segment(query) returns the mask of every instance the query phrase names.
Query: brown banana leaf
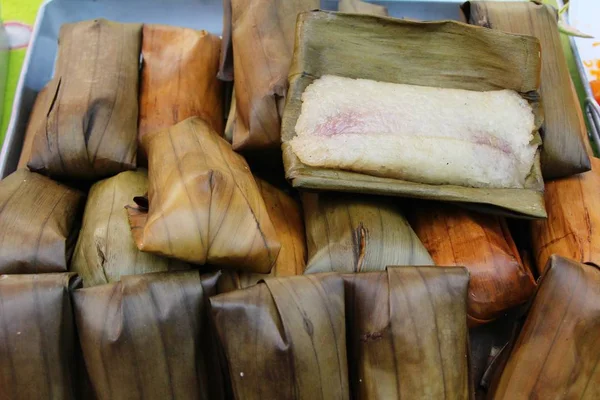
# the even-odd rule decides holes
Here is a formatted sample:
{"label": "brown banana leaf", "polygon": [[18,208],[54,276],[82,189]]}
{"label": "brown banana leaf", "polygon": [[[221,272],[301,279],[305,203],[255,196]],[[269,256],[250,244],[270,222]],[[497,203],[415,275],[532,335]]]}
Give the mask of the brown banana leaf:
{"label": "brown banana leaf", "polygon": [[86,366],[96,395],[100,399],[223,399],[222,383],[214,345],[214,338],[209,327],[208,297],[216,293],[218,273],[200,275],[198,271],[149,274],[123,277],[120,282],[78,290],[73,295],[77,326]]}
{"label": "brown banana leaf", "polygon": [[465,268],[407,267],[398,267],[382,272],[343,275],[346,286],[346,308],[351,389],[355,399],[469,399],[468,333],[466,322],[466,301],[469,276]]}
{"label": "brown banana leaf", "polygon": [[233,151],[230,144],[222,138],[201,118],[192,117],[166,130],[144,136],[144,147],[148,149],[149,163],[149,190],[147,199],[137,198],[137,207],[128,207],[129,218],[134,240],[140,250],[197,264],[206,264],[242,270],[248,272],[269,273],[277,258],[281,246],[276,231],[269,217],[263,198],[244,158]]}
{"label": "brown banana leaf", "polygon": [[464,266],[470,271],[470,277],[468,303],[468,319],[470,327],[486,323],[499,317],[507,310],[528,301],[535,290],[536,285],[530,269],[522,261],[504,218],[496,216],[477,213],[449,205],[419,203],[407,214],[411,225],[436,264],[440,266]]}
{"label": "brown banana leaf", "polygon": [[[536,131],[543,119],[538,96],[540,64],[539,43],[535,38],[509,34],[459,23],[454,21],[414,22],[376,16],[315,11],[299,14],[294,58],[289,75],[290,86],[282,122],[283,157],[287,177],[296,188],[325,190],[411,197],[458,202],[475,203],[494,212],[501,210],[512,212],[515,216],[539,218],[546,216],[543,201],[543,184],[538,155],[524,189],[485,189],[448,185],[430,185],[339,170],[309,167],[301,163],[287,142],[295,136],[295,126],[301,110],[301,96],[305,88],[316,79],[326,74],[396,83],[483,91],[487,90],[510,89],[517,91],[532,104],[536,118]],[[445,73],[440,73],[440,65],[444,66]]]}
{"label": "brown banana leaf", "polygon": [[167,128],[190,117],[197,116],[203,119],[217,134],[222,134],[224,121],[222,84],[216,77],[218,71],[221,42],[220,38],[207,32],[185,28],[149,24],[143,26],[142,41],[142,56],[143,60],[141,76],[139,104],[139,137],[140,151],[145,161],[145,152],[141,144],[144,135]]}
{"label": "brown banana leaf", "polygon": [[545,220],[532,222],[531,229],[531,235],[538,271],[542,273],[551,255],[555,254],[581,262],[595,263],[600,266],[600,202],[598,198],[600,191],[600,159],[591,157],[592,171],[587,172],[567,178],[555,180],[547,183],[545,197],[549,218]]}
{"label": "brown banana leaf", "polygon": [[399,207],[390,199],[379,197],[350,194],[324,193],[303,193],[303,203],[308,251],[308,259],[306,273],[329,272],[349,272],[382,271],[389,265],[434,265],[433,260],[408,223]]}
{"label": "brown banana leaf", "polygon": [[600,283],[600,271],[597,266],[582,264],[557,256],[552,256],[541,280],[536,295],[524,326],[510,354],[510,358],[490,394],[491,399],[553,399],[557,398],[572,399],[600,399],[600,369],[596,367],[600,362]]}
{"label": "brown banana leaf", "polygon": [[[17,168],[26,168],[32,153],[33,142],[36,134],[41,129],[46,129],[43,125],[40,128],[40,124],[45,124],[46,121],[39,119],[35,119],[31,118],[31,121],[28,125],[26,131],[22,149],[20,155]],[[48,86],[45,86],[37,95],[31,112],[30,117],[43,114],[44,110],[43,109],[48,100]]]}
{"label": "brown banana leaf", "polygon": [[287,77],[293,53],[296,21],[298,13],[318,8],[321,2],[317,0],[231,0],[231,26],[225,25],[224,39],[231,32],[235,80],[234,80],[237,108],[236,121],[233,134],[233,148],[238,151],[277,149],[280,145],[280,131],[281,117],[288,87]]}
{"label": "brown banana leaf", "polygon": [[31,115],[29,123],[36,130],[30,159],[28,165],[31,170],[40,172],[55,178],[92,181],[114,175],[125,170],[135,169],[137,144],[138,92],[138,79],[141,33],[141,24],[123,24],[100,19],[62,25],[60,30],[58,56],[55,75],[46,88],[47,93],[42,104],[35,108],[36,113]]}
{"label": "brown banana leaf", "polygon": [[541,158],[542,173],[545,179],[564,177],[590,170],[591,166],[584,142],[587,138],[587,132],[583,118],[578,110],[580,106],[571,80],[567,63],[561,43],[557,22],[558,17],[556,11],[552,6],[528,2],[497,2],[471,1],[463,4],[462,8],[469,23],[517,34],[532,35],[540,40],[542,58],[541,69],[541,84],[540,93],[543,100],[544,121],[540,131],[543,139]]}
{"label": "brown banana leaf", "polygon": [[228,116],[224,132],[224,138],[231,144],[233,140],[233,135],[235,123],[236,107],[235,94],[235,90],[233,90],[232,99]]}
{"label": "brown banana leaf", "polygon": [[132,239],[125,206],[129,204],[135,196],[141,196],[147,193],[148,183],[147,174],[145,170],[123,172],[111,178],[95,183],[90,190],[84,214],[83,223],[70,267],[71,271],[78,273],[86,287],[119,281],[122,276],[158,272],[189,269],[190,265],[186,263],[152,254],[139,251]]}
{"label": "brown banana leaf", "polygon": [[76,338],[69,293],[79,285],[80,281],[73,273],[49,273],[48,274],[10,275],[0,275],[0,399],[25,400],[49,399],[64,400],[77,398]]}
{"label": "brown banana leaf", "polygon": [[333,274],[270,278],[264,282],[246,289],[219,295],[210,299],[213,319],[224,351],[232,387],[234,398],[247,400],[258,399],[349,399],[347,370],[344,301],[344,286],[341,276]]}
{"label": "brown banana leaf", "polygon": [[25,274],[67,271],[68,264],[71,257],[79,229],[79,219],[83,210],[85,199],[82,193],[55,182],[46,177],[21,168],[0,181],[0,274]]}
{"label": "brown banana leaf", "polygon": [[306,246],[304,225],[300,207],[296,200],[281,190],[256,177],[256,181],[266,205],[267,211],[275,229],[278,238],[281,244],[281,248],[274,267],[269,274],[261,274],[230,271],[223,271],[219,283],[219,293],[249,287],[268,277],[278,277],[302,275],[306,266]]}
{"label": "brown banana leaf", "polygon": [[369,14],[374,15],[387,16],[388,14],[387,8],[381,5],[378,5],[358,0],[340,0],[338,4],[338,11],[346,13]]}

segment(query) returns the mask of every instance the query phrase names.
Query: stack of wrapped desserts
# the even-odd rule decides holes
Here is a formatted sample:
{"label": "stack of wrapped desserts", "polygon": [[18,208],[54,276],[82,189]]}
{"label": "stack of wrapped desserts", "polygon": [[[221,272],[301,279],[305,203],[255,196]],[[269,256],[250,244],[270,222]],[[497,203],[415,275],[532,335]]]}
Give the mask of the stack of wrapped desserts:
{"label": "stack of wrapped desserts", "polygon": [[0,399],[451,399],[600,398],[600,161],[593,156],[560,44],[556,9],[531,2],[466,2],[461,8],[466,23],[450,21],[422,22],[389,18],[384,7],[351,0],[340,0],[340,13],[319,11],[316,0],[225,0],[222,38],[204,31],[170,26],[113,22],[99,19],[62,25],[54,76],[38,94],[28,124],[18,169],[0,182]]}

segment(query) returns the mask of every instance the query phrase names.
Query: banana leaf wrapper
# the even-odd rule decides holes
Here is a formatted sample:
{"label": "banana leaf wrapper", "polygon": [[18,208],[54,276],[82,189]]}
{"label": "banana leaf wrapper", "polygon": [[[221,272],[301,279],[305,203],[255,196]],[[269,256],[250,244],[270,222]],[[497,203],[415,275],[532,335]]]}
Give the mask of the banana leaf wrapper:
{"label": "banana leaf wrapper", "polygon": [[249,287],[268,277],[278,277],[302,275],[306,266],[306,252],[305,231],[300,206],[297,201],[281,190],[256,177],[256,181],[266,205],[267,211],[275,229],[278,238],[281,244],[281,248],[275,264],[269,274],[246,273],[231,271],[223,271],[219,283],[219,293]]}
{"label": "banana leaf wrapper", "polygon": [[235,94],[234,90],[232,94],[232,99],[230,104],[230,108],[224,132],[224,138],[231,144],[233,140],[233,135],[235,123],[236,107]]}
{"label": "banana leaf wrapper", "polygon": [[144,147],[148,149],[149,161],[149,189],[147,198],[135,198],[137,206],[128,206],[128,215],[134,240],[139,250],[198,264],[209,264],[250,272],[269,273],[277,258],[281,245],[259,189],[244,158],[231,149],[231,145],[222,138],[205,122],[194,116],[170,128],[144,137]]}
{"label": "banana leaf wrapper", "polygon": [[385,271],[343,275],[346,286],[346,309],[351,389],[355,399],[468,399],[470,395],[468,353],[468,331],[466,323],[466,301],[469,276],[465,268],[399,267]]}
{"label": "banana leaf wrapper", "polygon": [[[451,21],[415,22],[376,16],[315,11],[300,14],[298,18],[294,56],[289,75],[289,89],[281,127],[283,158],[287,177],[297,188],[388,195],[470,203],[487,212],[500,212],[519,217],[540,218],[546,216],[543,201],[543,184],[538,155],[524,189],[485,189],[448,185],[430,185],[339,170],[310,167],[301,163],[287,142],[295,136],[295,126],[301,111],[301,96],[307,86],[320,77],[326,74],[396,83],[482,91],[489,90],[513,89],[530,102],[535,114],[535,141],[540,140],[537,131],[543,120],[538,93],[540,68],[539,43],[536,38],[508,34]],[[444,73],[440,73],[440,66],[444,66]]]}
{"label": "banana leaf wrapper", "polygon": [[[279,148],[281,142],[280,135],[281,117],[288,87],[287,79],[294,48],[294,33],[298,13],[319,8],[320,0],[228,0],[225,5],[226,10],[229,2],[231,10],[231,25],[226,24],[223,37],[231,36],[235,77],[234,82],[237,107],[236,120],[233,133],[233,148],[237,151],[247,152]],[[226,73],[226,67],[221,67],[221,77]]]}
{"label": "banana leaf wrapper", "polygon": [[33,142],[38,131],[45,130],[45,126],[39,124],[45,124],[46,121],[39,118],[35,119],[32,117],[43,114],[45,105],[47,104],[48,98],[48,86],[46,86],[37,94],[30,116],[31,122],[27,125],[25,136],[18,163],[17,168],[26,168],[32,153]]}
{"label": "banana leaf wrapper", "polygon": [[580,262],[585,262],[600,265],[600,203],[597,198],[600,193],[600,159],[592,157],[592,171],[587,172],[567,178],[555,180],[547,183],[545,197],[549,218],[545,220],[532,222],[531,227],[532,242],[538,269],[541,274],[553,253]]}
{"label": "banana leaf wrapper", "polygon": [[148,273],[190,269],[190,264],[140,251],[135,244],[131,235],[127,212],[125,208],[135,196],[140,196],[147,193],[148,181],[146,170],[123,172],[113,177],[95,183],[90,190],[84,213],[83,222],[70,266],[70,270],[77,273],[83,280],[84,286],[89,287],[119,281],[122,276]]}
{"label": "banana leaf wrapper", "polygon": [[126,276],[119,282],[78,290],[73,295],[76,320],[85,362],[95,394],[98,399],[223,399],[222,380],[219,371],[214,339],[209,326],[208,297],[216,293],[218,273],[200,275],[198,271],[175,272]]}
{"label": "banana leaf wrapper", "polygon": [[306,230],[306,238],[308,250],[308,259],[306,273],[329,272],[346,272],[383,271],[389,265],[434,265],[433,260],[408,223],[399,207],[387,198],[351,194],[323,193],[304,193],[302,197]]}
{"label": "banana leaf wrapper", "polygon": [[570,76],[568,67],[561,43],[557,22],[558,17],[556,11],[552,6],[529,2],[494,2],[473,1],[463,4],[462,9],[469,23],[517,34],[531,35],[539,39],[541,47],[541,84],[540,93],[543,100],[544,121],[540,131],[543,139],[541,158],[541,165],[544,178],[551,179],[568,176],[590,170],[591,165],[586,146],[587,133],[580,107]]}
{"label": "banana leaf wrapper", "polygon": [[[216,76],[218,71],[221,43],[220,38],[205,31],[184,28],[150,24],[143,27],[142,36],[142,56],[143,60],[141,76],[139,103],[139,143],[141,144],[144,135],[165,129],[190,117],[198,116],[208,123],[215,132],[222,135],[224,122],[222,85]],[[140,152],[143,159],[137,162],[145,166],[145,149],[140,146]]]}
{"label": "banana leaf wrapper", "polygon": [[114,175],[125,170],[135,169],[137,144],[138,94],[138,79],[141,33],[141,24],[122,24],[99,19],[63,25],[60,30],[58,56],[55,75],[47,86],[47,92],[42,104],[35,108],[36,113],[31,116],[29,124],[36,130],[30,159],[28,165],[30,169],[58,179],[93,181]]}
{"label": "banana leaf wrapper", "polygon": [[25,169],[20,169],[0,181],[0,274],[26,274],[56,272],[66,272],[79,230],[80,218],[85,202],[85,196],[78,191],[57,183],[44,176],[29,171]]}
{"label": "banana leaf wrapper", "polygon": [[437,266],[464,266],[470,271],[470,277],[468,303],[469,326],[474,326],[491,321],[504,314],[506,310],[527,302],[534,293],[536,285],[530,269],[523,262],[511,235],[505,219],[498,216],[482,214],[459,208],[455,206],[435,204],[426,205],[418,204],[408,213],[410,223]]}
{"label": "banana leaf wrapper", "polygon": [[78,387],[76,365],[77,340],[71,306],[70,293],[81,283],[74,273],[49,273],[47,274],[9,275],[0,275],[0,398],[20,400],[55,399],[76,399]]}
{"label": "banana leaf wrapper", "polygon": [[344,284],[342,278],[335,274],[315,275],[268,279],[264,282],[249,288],[215,296],[210,299],[213,319],[225,356],[234,398],[247,400],[258,399],[349,399],[344,300]]}
{"label": "banana leaf wrapper", "polygon": [[600,272],[597,266],[582,264],[557,256],[552,256],[541,280],[536,295],[524,326],[511,352],[507,363],[490,394],[493,399],[513,399],[530,398],[549,399],[560,398],[595,399],[600,398],[600,371],[597,367],[600,361],[600,340],[598,334],[600,327]]}
{"label": "banana leaf wrapper", "polygon": [[368,14],[373,15],[386,16],[388,15],[387,8],[384,6],[370,3],[358,0],[340,0],[338,3],[338,11],[346,13]]}

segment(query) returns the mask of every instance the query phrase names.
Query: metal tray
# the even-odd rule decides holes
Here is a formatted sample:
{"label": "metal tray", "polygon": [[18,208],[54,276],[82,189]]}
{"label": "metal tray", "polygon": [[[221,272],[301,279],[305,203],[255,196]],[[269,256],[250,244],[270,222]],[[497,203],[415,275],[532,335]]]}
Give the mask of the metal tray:
{"label": "metal tray", "polygon": [[[47,2],[41,7],[35,24],[31,43],[26,56],[15,96],[11,118],[0,156],[0,179],[16,170],[30,113],[37,94],[52,77],[57,49],[57,39],[60,26],[65,23],[97,18],[103,18],[124,22],[158,23],[206,30],[216,34],[222,34],[222,0],[69,0],[53,0]],[[372,1],[386,6],[391,16],[427,20],[460,19],[460,0],[440,1],[391,1]],[[321,9],[337,10],[337,0],[321,0]]]}

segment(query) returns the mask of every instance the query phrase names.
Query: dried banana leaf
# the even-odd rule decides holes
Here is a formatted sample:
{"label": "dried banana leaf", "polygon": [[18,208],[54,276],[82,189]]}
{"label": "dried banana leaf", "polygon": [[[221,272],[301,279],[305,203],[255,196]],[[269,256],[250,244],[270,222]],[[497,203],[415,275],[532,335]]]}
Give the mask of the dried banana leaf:
{"label": "dried banana leaf", "polygon": [[541,126],[542,118],[538,95],[540,63],[538,41],[534,38],[509,34],[467,25],[452,21],[428,22],[413,22],[375,16],[314,11],[300,14],[293,62],[289,76],[290,87],[282,123],[283,154],[287,177],[295,187],[313,189],[401,196],[460,202],[475,203],[489,211],[505,210],[522,217],[546,217],[543,202],[543,186],[538,155],[524,189],[484,189],[447,185],[429,185],[344,171],[309,167],[301,163],[287,142],[295,136],[295,125],[301,110],[301,96],[305,88],[316,79],[326,74],[406,84],[475,90],[513,89],[530,102],[536,115],[536,127]]}
{"label": "dried banana leaf", "polygon": [[402,211],[391,199],[351,194],[327,193],[303,193],[303,203],[308,251],[308,259],[306,273],[382,271],[389,265],[434,265],[433,260],[404,217]]}
{"label": "dried banana leaf", "polygon": [[552,256],[545,271],[525,324],[511,352],[510,357],[499,379],[493,387],[490,398],[499,399],[523,399],[527,398],[548,399],[562,398],[569,399],[600,399],[600,369],[596,367],[600,362],[600,342],[598,334],[600,330],[600,273],[597,266],[582,264],[557,256]]}
{"label": "dried banana leaf", "polygon": [[43,108],[47,104],[48,98],[48,86],[45,86],[37,95],[30,116],[31,121],[28,125],[26,131],[22,149],[20,155],[17,168],[26,168],[32,153],[33,142],[36,134],[41,129],[45,129],[45,125],[39,126],[43,124],[47,121],[40,119],[33,119],[34,116],[43,114],[44,112]]}
{"label": "dried banana leaf", "polygon": [[343,275],[346,286],[346,310],[349,347],[350,382],[355,399],[469,399],[468,331],[466,324],[466,301],[469,276],[464,268],[398,267],[382,272]]}
{"label": "dried banana leaf", "polygon": [[340,0],[338,4],[338,11],[346,13],[371,14],[371,15],[388,16],[387,8],[384,6],[370,3],[358,0]]}
{"label": "dried banana leaf", "polygon": [[269,273],[277,258],[281,246],[276,231],[270,219],[262,196],[244,158],[233,151],[230,144],[222,138],[205,122],[194,116],[170,128],[144,137],[144,147],[148,149],[149,163],[149,187],[148,198],[137,198],[137,207],[127,207],[134,241],[140,250],[197,264],[209,263],[218,266],[242,270],[248,272]]}
{"label": "dried banana leaf", "polygon": [[148,182],[146,170],[128,171],[94,184],[90,190],[84,214],[83,223],[70,267],[71,271],[78,273],[86,287],[115,282],[120,280],[122,276],[158,272],[189,269],[191,265],[173,259],[165,258],[152,254],[139,251],[132,239],[125,206],[129,204],[135,196],[142,196],[147,192]]}
{"label": "dried banana leaf", "polygon": [[224,271],[219,281],[219,292],[224,292],[249,287],[268,277],[278,277],[302,275],[306,266],[306,247],[304,225],[299,204],[290,196],[279,189],[256,177],[256,182],[264,199],[267,211],[275,229],[278,238],[281,244],[281,248],[275,264],[269,274],[261,274],[230,271]]}
{"label": "dried banana leaf", "polygon": [[567,178],[556,180],[546,183],[545,199],[549,218],[545,220],[532,222],[531,229],[532,242],[538,269],[541,274],[553,253],[583,263],[593,263],[600,266],[600,204],[598,197],[600,193],[600,159],[591,157],[592,171],[587,172]]}
{"label": "dried banana leaf", "polygon": [[346,339],[344,305],[344,286],[341,276],[332,274],[317,275],[269,279],[264,282],[246,289],[219,295],[210,299],[213,318],[227,362],[234,398],[247,400],[256,399],[349,399],[346,352]]}
{"label": "dried banana leaf", "polygon": [[[280,124],[288,86],[287,77],[293,53],[296,20],[298,13],[320,7],[320,0],[230,0],[232,13],[231,18],[231,26],[225,25],[225,32],[230,29],[233,49],[233,59],[235,78],[234,82],[237,107],[237,113],[233,136],[233,149],[240,151],[274,149],[280,147]],[[224,38],[229,34],[225,33]]]}
{"label": "dried banana leaf", "polygon": [[235,94],[235,89],[232,94],[232,99],[228,116],[224,132],[224,138],[231,144],[233,140],[233,135],[235,124],[236,107]]}
{"label": "dried banana leaf", "polygon": [[436,264],[440,266],[464,266],[470,271],[470,277],[468,303],[468,317],[470,326],[486,323],[499,317],[507,310],[527,301],[535,291],[535,281],[530,270],[522,261],[504,218],[496,216],[477,213],[449,205],[419,203],[407,214],[411,225]]}
{"label": "dried banana leaf", "polygon": [[215,294],[218,273],[201,275],[196,271],[149,274],[123,277],[120,282],[78,290],[73,295],[77,326],[86,366],[96,395],[98,399],[223,399],[222,384],[212,334],[209,326],[208,297]]}
{"label": "dried banana leaf", "polygon": [[60,30],[58,56],[55,75],[47,87],[47,96],[28,122],[36,128],[31,157],[28,164],[29,168],[55,178],[66,179],[96,180],[114,175],[125,170],[134,169],[136,164],[138,103],[138,78],[141,32],[141,24],[122,24],[99,19],[63,25]]}
{"label": "dried banana leaf", "polygon": [[543,100],[544,120],[541,130],[543,141],[541,160],[542,171],[545,179],[564,177],[590,170],[591,166],[584,142],[587,138],[586,128],[581,114],[578,110],[580,106],[570,77],[566,59],[561,44],[557,21],[557,13],[553,7],[532,2],[494,2],[472,1],[464,4],[462,8],[469,23],[475,24],[512,33],[529,35],[539,38],[542,57],[541,70],[541,84],[540,93]]}
{"label": "dried banana leaf", "polygon": [[[167,128],[190,117],[197,116],[203,119],[217,134],[222,134],[224,120],[221,82],[216,77],[219,66],[221,39],[205,31],[184,28],[150,24],[143,27],[142,52],[143,61],[141,76],[139,106],[139,143],[141,144],[144,135]],[[140,146],[141,153],[145,157],[145,149]]]}
{"label": "dried banana leaf", "polygon": [[50,273],[49,274],[9,275],[0,275],[0,398],[20,400],[55,399],[77,399],[76,338],[69,293],[79,285],[80,281],[73,273]]}
{"label": "dried banana leaf", "polygon": [[28,274],[66,271],[79,230],[79,219],[83,210],[85,199],[82,193],[57,183],[44,176],[20,169],[0,181],[0,274]]}

